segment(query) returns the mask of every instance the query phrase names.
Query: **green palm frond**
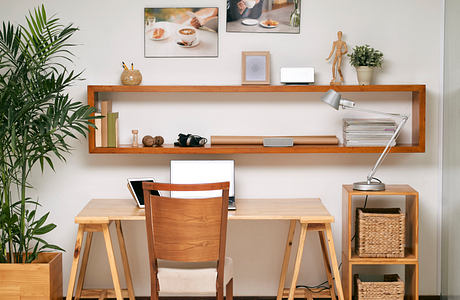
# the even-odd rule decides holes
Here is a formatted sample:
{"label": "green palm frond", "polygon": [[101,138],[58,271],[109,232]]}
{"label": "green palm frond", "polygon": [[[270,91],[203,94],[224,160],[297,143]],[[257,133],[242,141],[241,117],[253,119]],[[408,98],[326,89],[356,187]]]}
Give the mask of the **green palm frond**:
{"label": "green palm frond", "polygon": [[[28,181],[28,176],[37,163],[43,171],[46,165],[54,170],[53,160],[57,159],[65,161],[67,153],[71,152],[70,140],[87,136],[89,126],[94,126],[91,122],[95,109],[80,102],[73,102],[66,89],[79,79],[82,73],[67,69],[73,58],[71,48],[75,45],[69,42],[72,36],[79,29],[71,25],[62,25],[57,17],[48,17],[43,5],[29,12],[24,25],[16,26],[9,22],[4,22],[0,28],[0,207],[0,262],[32,262],[39,253],[48,249],[62,249],[45,241],[42,237],[57,226],[47,222],[49,213],[39,217],[36,212],[38,201],[31,200],[27,195],[31,186]],[[7,255],[8,252],[16,255]]]}

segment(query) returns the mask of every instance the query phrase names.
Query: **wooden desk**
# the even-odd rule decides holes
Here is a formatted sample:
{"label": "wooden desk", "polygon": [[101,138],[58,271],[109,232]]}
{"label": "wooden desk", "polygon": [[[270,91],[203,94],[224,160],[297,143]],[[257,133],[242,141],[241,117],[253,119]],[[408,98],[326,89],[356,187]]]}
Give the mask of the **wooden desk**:
{"label": "wooden desk", "polygon": [[[100,300],[109,297],[115,297],[120,300],[124,297],[134,300],[134,293],[123,234],[121,225],[121,221],[145,221],[144,210],[138,208],[132,199],[92,199],[75,218],[75,223],[79,224],[73,260],[67,294],[67,300],[72,300],[81,252],[83,256],[74,299],[99,297]],[[315,298],[335,298],[334,286],[336,287],[339,300],[343,300],[343,294],[331,229],[331,224],[335,220],[322,204],[320,199],[236,199],[237,211],[229,211],[228,220],[283,220],[290,221],[290,225],[287,238],[278,291],[277,300],[284,298],[291,300],[295,297],[301,297],[309,299],[313,299],[312,293],[305,289],[296,289],[296,284],[300,269],[302,255],[307,231],[318,231],[327,276],[331,291],[324,291],[313,294]],[[98,289],[83,289],[84,279],[93,232],[103,232],[114,286],[114,290]],[[121,289],[111,239],[108,227],[111,222],[115,222],[127,287],[126,291]],[[291,285],[289,289],[284,288],[295,229],[297,221],[301,229]],[[84,249],[82,249],[83,238],[85,231],[87,235]],[[329,246],[330,260],[327,250]]]}

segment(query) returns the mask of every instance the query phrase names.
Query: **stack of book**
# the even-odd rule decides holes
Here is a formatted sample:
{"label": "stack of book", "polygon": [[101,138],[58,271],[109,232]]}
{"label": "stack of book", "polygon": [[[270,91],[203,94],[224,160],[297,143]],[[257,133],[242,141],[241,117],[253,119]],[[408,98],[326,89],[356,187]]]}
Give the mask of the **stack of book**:
{"label": "stack of book", "polygon": [[[395,132],[397,126],[395,121],[391,119],[355,119],[349,118],[347,119],[343,119],[343,135],[344,145],[352,147],[357,146],[369,147],[370,146],[386,146],[389,141]],[[393,141],[391,146],[395,146],[397,141]]]}
{"label": "stack of book", "polygon": [[118,134],[118,112],[112,112],[112,104],[110,100],[103,100],[101,103],[101,111],[94,114],[97,116],[102,116],[103,118],[95,120],[95,124],[97,128],[95,133],[96,135],[96,147],[119,147]]}

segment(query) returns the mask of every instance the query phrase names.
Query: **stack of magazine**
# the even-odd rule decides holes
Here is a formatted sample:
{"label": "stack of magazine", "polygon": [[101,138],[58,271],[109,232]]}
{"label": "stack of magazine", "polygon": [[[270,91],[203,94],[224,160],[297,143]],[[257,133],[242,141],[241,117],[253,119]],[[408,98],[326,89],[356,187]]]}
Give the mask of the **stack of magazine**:
{"label": "stack of magazine", "polygon": [[[396,122],[391,119],[384,119],[380,118],[376,119],[359,119],[349,118],[347,119],[343,119],[343,135],[344,145],[352,147],[355,146],[386,146],[393,135],[397,127]],[[397,141],[393,141],[391,146],[395,145]]]}

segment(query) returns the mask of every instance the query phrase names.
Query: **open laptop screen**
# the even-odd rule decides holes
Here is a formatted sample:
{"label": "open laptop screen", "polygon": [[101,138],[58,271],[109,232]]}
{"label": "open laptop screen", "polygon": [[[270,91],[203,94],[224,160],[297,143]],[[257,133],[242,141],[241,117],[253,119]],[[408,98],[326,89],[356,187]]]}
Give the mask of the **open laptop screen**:
{"label": "open laptop screen", "polygon": [[[171,160],[170,166],[171,178],[171,183],[176,184],[195,184],[199,183],[230,182],[229,197],[230,199],[234,199],[235,192],[234,189],[234,160]],[[182,198],[204,198],[221,196],[221,191],[196,191],[192,192],[186,191],[175,191],[171,193],[171,197]]]}

